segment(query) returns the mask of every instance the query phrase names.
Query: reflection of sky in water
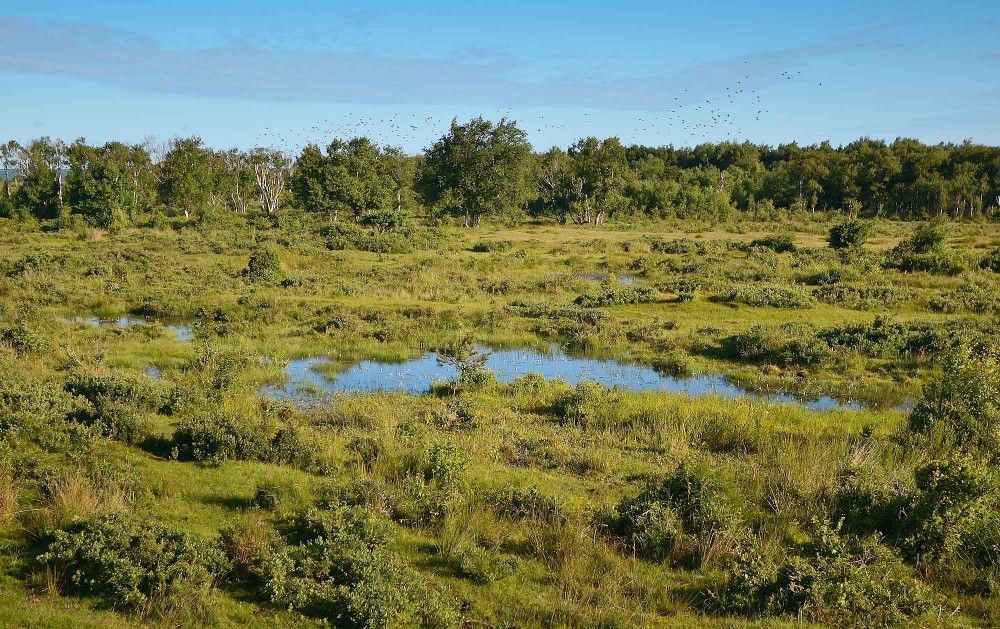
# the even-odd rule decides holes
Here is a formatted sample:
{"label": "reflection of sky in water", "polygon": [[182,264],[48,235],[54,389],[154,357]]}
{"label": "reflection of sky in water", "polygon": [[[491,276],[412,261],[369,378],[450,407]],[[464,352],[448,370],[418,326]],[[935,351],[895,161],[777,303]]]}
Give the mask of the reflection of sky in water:
{"label": "reflection of sky in water", "polygon": [[[136,317],[126,315],[116,318],[102,318],[94,316],[73,317],[68,320],[73,324],[83,324],[95,327],[108,327],[125,328],[134,325],[146,324],[156,322],[154,320],[143,317]],[[175,334],[180,341],[187,342],[194,340],[194,332],[193,328],[190,324],[182,323],[169,323],[162,326]]]}
{"label": "reflection of sky in water", "polygon": [[[721,375],[702,375],[687,377],[675,377],[658,373],[650,367],[607,360],[572,357],[558,350],[545,354],[532,350],[495,350],[489,357],[487,368],[494,373],[500,382],[507,382],[531,372],[539,373],[548,381],[559,377],[574,385],[581,380],[595,381],[606,387],[616,386],[622,389],[636,391],[664,391],[695,396],[714,395],[730,398],[746,398],[801,405],[813,409],[862,409],[862,404],[853,401],[841,402],[826,396],[810,400],[803,400],[784,393],[770,394],[753,393],[729,382]],[[314,357],[290,361],[284,370],[288,379],[284,384],[266,387],[261,393],[277,399],[297,401],[308,401],[325,393],[344,393],[386,391],[399,391],[415,394],[426,393],[434,382],[453,379],[457,373],[452,367],[439,365],[434,354],[430,353],[415,359],[396,364],[362,361],[328,378],[312,368],[324,363],[326,358]]]}
{"label": "reflection of sky in water", "polygon": [[[576,275],[577,278],[587,280],[598,282],[605,282],[609,277],[609,273],[586,273]],[[616,278],[619,285],[627,286],[635,284],[636,280],[635,276],[627,275],[617,275]]]}

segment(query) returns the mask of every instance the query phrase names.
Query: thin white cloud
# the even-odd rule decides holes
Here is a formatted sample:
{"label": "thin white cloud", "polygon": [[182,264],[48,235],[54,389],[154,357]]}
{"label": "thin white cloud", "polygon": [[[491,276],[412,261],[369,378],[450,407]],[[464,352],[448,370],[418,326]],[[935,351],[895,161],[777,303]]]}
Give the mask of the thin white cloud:
{"label": "thin white cloud", "polygon": [[0,17],[0,67],[8,71],[74,77],[125,89],[206,97],[274,101],[533,107],[582,107],[624,110],[655,110],[722,95],[726,87],[759,87],[787,80],[778,73],[812,57],[886,48],[896,44],[885,26],[845,34],[820,44],[761,53],[741,58],[696,65],[671,75],[628,79],[575,79],[530,83],[509,78],[525,64],[495,51],[468,50],[468,57],[448,59],[406,59],[370,53],[316,53],[276,51],[239,42],[209,49],[169,50],[150,37],[90,25],[33,22]]}

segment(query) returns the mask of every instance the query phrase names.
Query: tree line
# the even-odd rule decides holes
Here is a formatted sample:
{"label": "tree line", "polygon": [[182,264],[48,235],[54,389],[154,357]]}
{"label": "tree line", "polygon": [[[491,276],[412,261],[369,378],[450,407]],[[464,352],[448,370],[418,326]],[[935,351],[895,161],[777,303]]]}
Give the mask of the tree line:
{"label": "tree line", "polygon": [[955,219],[994,218],[1000,213],[1000,148],[972,143],[927,145],[904,137],[891,142],[864,138],[836,148],[830,144],[769,146],[734,142],[708,143],[690,147],[624,145],[616,138],[584,138],[567,147],[534,152],[524,131],[505,118],[496,123],[478,117],[463,124],[453,121],[449,130],[422,154],[410,155],[397,147],[379,145],[364,137],[306,146],[296,158],[270,148],[211,150],[197,137],[175,139],[163,144],[109,142],[98,147],[80,139],[69,144],[43,136],[24,145],[11,141],[0,145],[0,171],[4,182],[0,216],[16,220],[52,220],[76,214],[94,226],[113,229],[132,225],[154,215],[206,219],[224,212],[274,214],[283,207],[322,215],[333,221],[352,219],[386,232],[414,213],[459,219],[465,226],[475,226],[484,218],[507,221],[529,216],[569,223],[600,224],[611,218],[693,218],[723,221],[741,216],[772,218],[783,212],[835,211],[851,215],[909,219],[948,216]]}

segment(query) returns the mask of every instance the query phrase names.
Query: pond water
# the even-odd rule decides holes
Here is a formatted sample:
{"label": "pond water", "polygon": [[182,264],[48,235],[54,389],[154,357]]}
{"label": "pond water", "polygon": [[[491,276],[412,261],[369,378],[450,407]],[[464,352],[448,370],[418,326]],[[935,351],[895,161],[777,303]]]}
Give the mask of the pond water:
{"label": "pond water", "polygon": [[[605,282],[609,277],[609,273],[584,273],[575,275],[576,278],[581,279],[598,282]],[[617,275],[616,278],[619,285],[626,286],[634,285],[636,282],[636,277],[631,275]]]}
{"label": "pond water", "polygon": [[[798,405],[817,410],[842,409],[861,410],[865,405],[855,401],[840,401],[827,396],[810,399],[802,399],[786,393],[756,393],[731,383],[722,375],[672,376],[659,373],[651,367],[608,360],[570,356],[556,347],[547,353],[523,349],[499,349],[490,353],[486,366],[502,382],[509,382],[520,376],[533,372],[541,374],[546,380],[560,378],[574,384],[582,380],[595,381],[606,387],[616,387],[632,391],[664,391],[695,396],[714,395],[729,398],[745,398]],[[323,374],[318,369],[328,361],[323,356],[291,360],[284,370],[287,380],[283,383],[266,387],[260,392],[275,399],[306,403],[318,401],[328,394],[384,391],[398,391],[414,394],[427,393],[433,383],[454,379],[457,374],[453,367],[439,365],[435,354],[430,353],[401,363],[361,361],[336,374]]]}
{"label": "pond water", "polygon": [[[68,321],[73,324],[82,324],[96,327],[113,328],[125,328],[135,325],[151,324],[158,321],[149,318],[125,315],[117,318],[104,318],[93,316],[82,316],[72,317]],[[195,337],[193,326],[189,323],[177,322],[164,323],[163,327],[175,334],[180,341],[185,342],[193,341]]]}

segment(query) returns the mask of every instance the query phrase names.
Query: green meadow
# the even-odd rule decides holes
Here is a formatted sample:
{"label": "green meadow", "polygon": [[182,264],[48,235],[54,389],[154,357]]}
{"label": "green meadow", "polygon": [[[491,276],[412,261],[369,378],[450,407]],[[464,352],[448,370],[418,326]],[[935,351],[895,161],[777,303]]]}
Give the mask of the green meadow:
{"label": "green meadow", "polygon": [[[991,626],[998,616],[1000,402],[995,321],[1000,309],[1000,232],[994,224],[888,221],[856,224],[815,212],[777,221],[675,221],[572,225],[543,221],[467,229],[432,220],[414,222],[403,231],[331,230],[328,218],[280,211],[275,216],[225,216],[210,222],[176,219],[111,232],[73,223],[44,229],[4,221],[0,237],[0,625],[16,627],[236,626],[771,627],[805,624],[859,626]],[[785,392],[799,400],[781,404],[755,398],[626,390],[524,375],[502,383],[484,365],[481,347],[549,348],[555,343],[568,354],[640,364],[677,379],[717,374],[751,392]],[[288,360],[322,356],[321,375],[330,380],[362,359],[398,363],[432,351],[458,375],[420,395],[393,391],[272,399],[261,388],[283,385]],[[862,406],[813,411],[803,404],[822,396]],[[179,336],[171,325],[189,326],[193,339]]]}

